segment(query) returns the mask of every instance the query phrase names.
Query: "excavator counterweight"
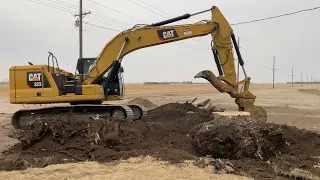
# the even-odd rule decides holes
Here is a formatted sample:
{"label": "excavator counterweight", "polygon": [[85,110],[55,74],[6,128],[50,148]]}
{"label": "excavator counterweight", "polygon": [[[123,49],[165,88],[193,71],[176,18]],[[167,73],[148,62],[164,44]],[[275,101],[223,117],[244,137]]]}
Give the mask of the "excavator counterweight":
{"label": "excavator counterweight", "polygon": [[[125,56],[134,51],[145,48],[207,35],[211,35],[211,47],[213,55],[220,76],[216,76],[209,69],[198,73],[194,78],[203,78],[207,80],[221,93],[228,93],[235,101],[239,108],[239,111],[245,111],[250,112],[252,116],[260,120],[266,120],[267,114],[263,108],[253,105],[256,97],[249,91],[250,77],[248,77],[244,67],[244,63],[232,29],[230,25],[217,7],[213,6],[212,8],[192,14],[187,14],[149,25],[137,25],[120,33],[107,43],[98,56],[93,58],[84,58],[78,60],[77,69],[79,73],[74,75],[59,68],[57,58],[50,52],[47,65],[34,65],[30,62],[28,66],[14,66],[10,68],[10,102],[14,104],[37,104],[60,103],[70,103],[71,105],[18,110],[13,116],[12,123],[16,129],[22,128],[35,119],[38,118],[71,112],[77,115],[83,116],[87,115],[90,117],[97,114],[101,117],[108,119],[116,116],[125,120],[137,120],[147,115],[146,110],[143,106],[135,104],[124,105],[106,104],[103,103],[121,99],[124,95],[123,70],[121,64]],[[211,12],[211,20],[203,20],[193,24],[169,25],[168,24],[192,17],[205,12]],[[234,62],[233,47],[235,50],[243,70],[245,77],[242,81],[237,82]],[[240,84],[243,84],[243,93],[238,88]],[[50,57],[52,61],[52,65],[50,65]]]}

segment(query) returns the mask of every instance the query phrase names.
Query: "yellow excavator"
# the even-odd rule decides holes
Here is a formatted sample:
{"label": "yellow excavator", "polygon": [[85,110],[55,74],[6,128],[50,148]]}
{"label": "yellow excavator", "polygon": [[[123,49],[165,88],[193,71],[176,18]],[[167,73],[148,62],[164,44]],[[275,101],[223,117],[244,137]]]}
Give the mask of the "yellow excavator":
{"label": "yellow excavator", "polygon": [[[79,118],[91,117],[98,114],[101,117],[109,118],[115,115],[120,116],[127,120],[137,120],[147,115],[147,111],[143,106],[136,104],[119,105],[115,104],[107,104],[103,101],[108,101],[119,100],[124,96],[123,69],[121,63],[124,57],[129,53],[139,49],[163,44],[212,34],[211,47],[216,65],[219,73],[218,78],[210,70],[200,71],[194,78],[203,78],[209,81],[216,89],[222,93],[228,93],[235,101],[239,108],[239,111],[246,111],[251,113],[254,118],[265,121],[267,117],[266,111],[262,107],[254,105],[256,97],[249,91],[250,77],[248,77],[244,67],[244,62],[241,56],[236,40],[235,35],[230,25],[218,8],[214,6],[212,8],[192,14],[187,14],[163,21],[151,24],[143,25],[137,25],[120,33],[107,43],[100,54],[94,58],[83,58],[78,60],[77,67],[78,74],[69,73],[59,68],[57,58],[49,51],[48,63],[41,65],[34,65],[29,62],[29,65],[17,66],[12,66],[9,71],[10,87],[10,103],[15,104],[38,104],[61,103],[69,103],[66,105],[45,107],[30,109],[22,109],[15,112],[12,118],[12,125],[17,129],[25,128],[28,123],[38,118],[45,117],[53,117],[57,115],[71,112]],[[166,25],[209,11],[211,12],[211,20],[203,20],[193,24],[173,25]],[[242,68],[245,78],[237,83],[234,61],[233,47]],[[242,83],[243,89],[238,88]]]}

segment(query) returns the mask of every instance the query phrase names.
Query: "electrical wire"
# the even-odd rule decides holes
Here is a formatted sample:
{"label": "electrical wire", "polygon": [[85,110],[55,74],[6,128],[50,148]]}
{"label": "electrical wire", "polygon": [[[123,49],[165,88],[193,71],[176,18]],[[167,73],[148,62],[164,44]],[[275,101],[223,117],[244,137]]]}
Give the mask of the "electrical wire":
{"label": "electrical wire", "polygon": [[[114,18],[107,16],[106,15],[91,11],[87,9],[83,9],[86,11],[90,11],[91,13],[90,17],[95,16],[95,18],[103,19],[104,20],[109,22],[110,23],[115,23],[121,25],[127,25],[131,26],[132,25],[125,22],[120,21]],[[54,2],[57,3],[61,5],[64,4],[64,5],[77,10],[78,11],[79,11],[79,7],[73,4],[68,3],[60,0],[54,0],[59,2]],[[47,0],[52,2],[54,1],[52,0]],[[109,20],[106,19],[111,19]]]}
{"label": "electrical wire", "polygon": [[145,2],[141,0],[137,0],[144,4],[157,10],[167,15],[171,16],[173,16],[169,14],[153,6],[152,5]]}
{"label": "electrical wire", "polygon": [[[33,0],[27,0],[27,1],[41,5],[55,9],[69,13],[73,14],[75,13],[67,9],[59,7],[60,6],[51,5],[53,4],[45,3],[44,2],[37,0],[39,1]],[[110,28],[101,26],[87,22],[86,24],[96,27],[108,30],[115,31],[121,31],[119,30]]]}
{"label": "electrical wire", "polygon": [[86,24],[96,27],[108,30],[116,31],[120,32],[118,31],[122,31],[121,30],[109,28],[97,25],[89,23],[88,21]]}
{"label": "electrical wire", "polygon": [[108,22],[108,21],[103,19],[102,17],[100,20],[100,18],[88,16],[87,19],[91,19],[91,20],[99,22],[105,24],[110,25],[111,23],[113,27],[114,26],[120,28],[129,28],[123,25],[115,24],[112,22]]}
{"label": "electrical wire", "polygon": [[27,1],[35,3],[41,5],[56,9],[62,11],[73,14],[74,13],[70,11],[62,8],[52,6],[45,3],[40,2],[42,1],[31,0],[27,0]]}
{"label": "electrical wire", "polygon": [[76,12],[76,9],[75,11],[73,7],[73,9],[60,4],[56,2],[52,2],[49,0],[45,1],[47,0],[37,0],[37,1],[42,3],[45,4],[52,6],[54,6],[60,8],[65,9],[72,12]]}
{"label": "electrical wire", "polygon": [[78,11],[78,8],[75,7],[77,6],[73,6],[69,4],[65,5],[67,4],[62,1],[58,0],[52,1],[54,0],[46,0],[52,3],[55,3],[59,5],[64,6],[67,8],[76,9],[74,10]]}
{"label": "electrical wire", "polygon": [[102,7],[109,9],[113,11],[121,14],[131,18],[142,22],[146,23],[148,23],[142,20],[127,14],[117,10],[105,5],[99,3],[92,0],[87,0]]}
{"label": "electrical wire", "polygon": [[[74,8],[78,10],[79,10],[78,6],[77,6],[73,4],[68,3],[60,0],[54,0],[66,5],[67,6],[72,7],[70,8]],[[84,9],[82,10],[89,11],[88,9]]]}
{"label": "electrical wire", "polygon": [[100,17],[110,19],[115,21],[113,22],[124,25],[129,25],[129,26],[133,25],[131,24],[117,20],[117,19],[104,15],[96,12],[92,12],[93,15],[100,16]]}
{"label": "electrical wire", "polygon": [[306,9],[301,10],[294,12],[283,14],[275,16],[268,17],[260,19],[253,20],[249,21],[242,22],[231,24],[232,25],[238,25],[251,23],[256,22],[267,20],[272,19],[278,18],[280,17],[292,15],[308,11],[312,11],[315,10],[320,9],[320,5],[319,7],[317,7]]}
{"label": "electrical wire", "polygon": [[147,10],[156,14],[165,18],[167,18],[167,17],[162,15],[162,14],[156,12],[148,8],[146,8],[146,7],[139,4],[131,0],[127,0],[130,2],[137,5],[138,6],[143,8]]}
{"label": "electrical wire", "polygon": [[[156,8],[150,4],[147,3],[141,0],[137,0],[145,4],[158,10],[158,11],[162,11],[161,12],[170,16],[173,16],[169,14],[157,8]],[[136,3],[131,0],[127,0],[135,4],[148,10],[157,14],[159,14],[151,10],[140,5]],[[194,39],[190,39],[194,42],[198,42]],[[167,18],[167,17],[160,15],[163,17]],[[201,47],[201,49],[205,49],[203,48]],[[186,42],[181,42],[184,43]],[[187,45],[189,45],[188,43]]]}

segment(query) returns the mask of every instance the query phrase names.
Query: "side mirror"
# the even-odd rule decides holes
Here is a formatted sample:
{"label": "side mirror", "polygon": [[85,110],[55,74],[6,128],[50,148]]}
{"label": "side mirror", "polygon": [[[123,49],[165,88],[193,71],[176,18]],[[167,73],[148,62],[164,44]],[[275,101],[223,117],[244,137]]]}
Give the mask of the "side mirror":
{"label": "side mirror", "polygon": [[122,66],[119,68],[119,72],[123,73],[124,71],[123,67]]}

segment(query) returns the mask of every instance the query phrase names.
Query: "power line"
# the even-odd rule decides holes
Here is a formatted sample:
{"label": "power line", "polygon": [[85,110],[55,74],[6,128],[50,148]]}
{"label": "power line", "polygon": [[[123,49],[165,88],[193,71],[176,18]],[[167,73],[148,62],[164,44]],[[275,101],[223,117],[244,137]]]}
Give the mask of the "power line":
{"label": "power line", "polygon": [[156,12],[148,8],[146,8],[146,7],[139,4],[131,0],[127,0],[130,2],[137,5],[138,6],[139,6],[147,10],[156,14],[165,18],[167,18],[167,17],[162,15],[162,14]]}
{"label": "power line", "polygon": [[41,5],[56,9],[62,11],[73,14],[74,13],[70,11],[65,9],[53,6],[49,5],[45,3],[40,2],[42,1],[31,0],[27,0],[27,1],[35,3]]}
{"label": "power line", "polygon": [[261,21],[272,19],[278,18],[280,17],[292,15],[304,12],[309,11],[320,9],[320,5],[319,7],[317,7],[306,9],[301,10],[294,12],[283,14],[275,16],[268,17],[260,19],[253,20],[249,21],[242,22],[231,24],[232,25],[237,25],[251,23]]}
{"label": "power line", "polygon": [[69,8],[75,9],[77,11],[80,9],[74,5],[69,4],[64,2],[65,1],[55,0],[56,1],[51,0],[47,0],[47,1],[61,5]]}
{"label": "power line", "polygon": [[[76,14],[63,8],[61,8],[57,6],[51,5],[47,3],[44,3],[40,1],[32,0],[27,0],[27,1],[35,3],[41,5],[49,7],[55,9],[69,13],[74,14]],[[86,24],[96,27],[108,30],[116,31],[120,31],[120,30],[109,28],[97,25],[87,22],[86,23]]]}
{"label": "power line", "polygon": [[171,15],[153,6],[152,5],[145,2],[141,0],[137,0],[144,4],[157,10],[167,15],[171,16]]}
{"label": "power line", "polygon": [[[59,0],[54,0],[60,2],[60,4],[63,4],[72,8],[80,9],[78,8],[80,7],[75,6],[77,5],[72,4]],[[82,10],[88,11],[88,9],[84,9]]]}
{"label": "power line", "polygon": [[117,27],[122,28],[128,28],[126,26],[118,24],[116,24],[113,22],[108,21],[103,19],[104,18],[91,17],[87,17],[87,18],[92,20],[95,21],[105,24],[109,24],[107,25],[113,24],[111,25]]}
{"label": "power line", "polygon": [[109,30],[115,31],[119,31],[121,30],[109,28],[97,25],[89,23],[88,21],[86,24],[96,27]]}
{"label": "power line", "polygon": [[57,2],[52,3],[52,2],[48,0],[49,1],[41,0],[37,0],[37,2],[41,2],[41,3],[53,6],[67,10],[73,12],[77,12],[77,10],[72,9],[68,7],[62,5],[58,3],[59,4],[54,4],[57,3]]}
{"label": "power line", "polygon": [[65,6],[60,4],[59,2],[52,2],[49,0],[45,1],[47,0],[36,0],[36,1],[46,4],[53,6],[54,6],[65,9],[69,10],[70,11],[76,11],[78,10],[74,10],[74,7],[73,9]]}
{"label": "power line", "polygon": [[[109,23],[116,23],[120,25],[125,25],[123,24],[129,25],[130,25],[130,24],[123,22],[111,17],[107,16],[106,15],[95,12],[92,12],[91,10],[91,17],[93,17],[97,19],[101,19],[108,22]],[[77,11],[79,11],[79,8],[75,5],[59,0],[54,0],[59,2],[55,2],[55,3],[75,9]],[[84,10],[89,11],[88,9],[84,9]],[[109,19],[111,20],[106,20]]]}
{"label": "power line", "polygon": [[105,8],[109,9],[113,11],[129,17],[142,22],[146,23],[148,23],[144,21],[140,19],[139,19],[127,14],[112,8],[105,5],[99,3],[92,0],[87,0],[98,5]]}
{"label": "power line", "polygon": [[119,24],[123,24],[124,26],[124,24],[132,26],[131,25],[131,24],[117,20],[117,19],[104,15],[96,12],[92,12],[92,14],[99,16],[103,18],[105,18],[113,20],[117,23]]}

